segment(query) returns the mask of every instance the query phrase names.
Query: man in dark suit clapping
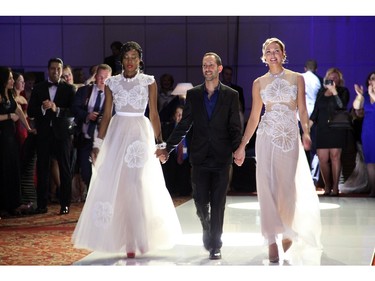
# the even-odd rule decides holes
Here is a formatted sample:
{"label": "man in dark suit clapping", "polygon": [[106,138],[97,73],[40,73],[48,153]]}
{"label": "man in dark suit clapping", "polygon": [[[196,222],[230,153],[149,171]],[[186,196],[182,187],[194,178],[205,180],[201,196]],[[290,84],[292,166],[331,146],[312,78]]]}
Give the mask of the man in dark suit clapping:
{"label": "man in dark suit clapping", "polygon": [[92,165],[90,161],[91,150],[92,150],[94,139],[97,135],[103,111],[103,107],[105,100],[105,81],[111,76],[112,70],[110,66],[106,64],[99,64],[95,76],[95,84],[90,84],[79,88],[76,94],[72,109],[75,116],[75,120],[77,124],[77,128],[79,132],[76,136],[77,140],[76,140],[78,156],[77,156],[82,178],[87,187],[89,187],[92,174]]}
{"label": "man in dark suit clapping", "polygon": [[52,156],[56,157],[59,167],[60,177],[61,181],[59,197],[60,203],[60,215],[68,214],[71,201],[71,189],[72,183],[71,160],[72,143],[71,134],[72,125],[71,121],[73,116],[71,109],[74,99],[75,93],[75,89],[73,85],[68,84],[60,78],[62,74],[63,62],[60,58],[51,58],[48,63],[48,80],[41,82],[34,86],[31,95],[27,112],[30,118],[35,118],[35,125],[37,132],[37,213],[47,213],[48,194],[50,183],[50,162]]}
{"label": "man in dark suit clapping", "polygon": [[203,245],[209,252],[209,259],[221,259],[221,254],[223,225],[226,196],[229,180],[229,173],[233,160],[233,153],[239,145],[242,137],[239,110],[239,95],[237,91],[219,82],[219,75],[223,68],[220,57],[215,53],[210,52],[203,56],[202,69],[205,82],[187,91],[186,102],[181,120],[166,142],[166,149],[157,149],[156,154],[162,163],[167,160],[171,151],[176,148],[193,125],[194,131],[191,139],[189,156],[192,167],[192,181],[193,197],[197,211],[203,230]]}

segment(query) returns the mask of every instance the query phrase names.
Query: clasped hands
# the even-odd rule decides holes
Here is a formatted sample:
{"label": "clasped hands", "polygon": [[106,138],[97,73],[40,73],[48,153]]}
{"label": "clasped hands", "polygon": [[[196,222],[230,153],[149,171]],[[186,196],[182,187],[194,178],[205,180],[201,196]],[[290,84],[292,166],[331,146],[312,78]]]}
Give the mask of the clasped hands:
{"label": "clasped hands", "polygon": [[44,110],[46,110],[50,109],[54,112],[56,112],[57,108],[55,103],[52,101],[48,99],[46,100],[45,100],[42,102],[42,106]]}
{"label": "clasped hands", "polygon": [[169,157],[169,154],[166,149],[156,149],[155,154],[156,156],[162,164],[164,164],[168,161]]}
{"label": "clasped hands", "polygon": [[[238,165],[236,166],[241,166],[243,163],[245,159],[245,150],[243,149],[237,149],[234,154],[234,163]],[[166,149],[157,149],[155,152],[156,157],[157,157],[162,164],[164,164],[168,161],[169,157],[169,154]]]}
{"label": "clasped hands", "polygon": [[245,153],[245,149],[238,148],[234,153],[233,155],[234,161],[234,163],[238,166],[242,166],[243,163],[245,159],[246,154]]}

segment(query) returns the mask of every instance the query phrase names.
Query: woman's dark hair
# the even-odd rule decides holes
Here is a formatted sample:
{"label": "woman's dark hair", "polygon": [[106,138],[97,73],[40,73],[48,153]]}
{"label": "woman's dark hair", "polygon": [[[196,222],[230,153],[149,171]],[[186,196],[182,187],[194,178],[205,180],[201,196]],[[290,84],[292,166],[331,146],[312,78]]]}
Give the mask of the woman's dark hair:
{"label": "woman's dark hair", "polygon": [[366,89],[367,89],[369,85],[369,81],[372,75],[375,74],[375,71],[373,71],[369,73],[366,80]]}
{"label": "woman's dark hair", "polygon": [[6,86],[8,82],[11,71],[12,70],[8,67],[0,66],[0,93],[2,101],[6,101],[6,97],[5,94],[6,90]]}

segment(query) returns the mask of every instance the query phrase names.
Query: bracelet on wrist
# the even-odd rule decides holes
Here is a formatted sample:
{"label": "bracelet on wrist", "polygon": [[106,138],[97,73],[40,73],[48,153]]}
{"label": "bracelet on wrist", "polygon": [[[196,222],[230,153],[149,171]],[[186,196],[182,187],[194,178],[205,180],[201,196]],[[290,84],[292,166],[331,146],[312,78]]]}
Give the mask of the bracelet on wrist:
{"label": "bracelet on wrist", "polygon": [[156,145],[156,149],[165,149],[166,147],[166,142],[161,142],[163,143],[157,143]]}
{"label": "bracelet on wrist", "polygon": [[97,148],[100,149],[102,145],[103,141],[103,139],[97,138],[95,138],[93,144],[93,148]]}
{"label": "bracelet on wrist", "polygon": [[11,113],[6,114],[8,115],[8,119],[11,119]]}

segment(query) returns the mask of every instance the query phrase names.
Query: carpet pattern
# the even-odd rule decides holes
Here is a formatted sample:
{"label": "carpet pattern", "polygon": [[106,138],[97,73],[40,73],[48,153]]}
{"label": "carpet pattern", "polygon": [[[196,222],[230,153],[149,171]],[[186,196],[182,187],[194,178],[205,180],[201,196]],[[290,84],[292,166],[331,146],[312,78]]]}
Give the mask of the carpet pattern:
{"label": "carpet pattern", "polygon": [[[75,262],[83,258],[90,253],[90,251],[74,248],[71,242],[71,237],[83,206],[83,203],[73,203],[69,214],[62,216],[58,215],[60,207],[57,203],[49,206],[48,213],[35,215],[8,218],[0,220],[0,265],[71,265]],[[176,207],[191,199],[191,197],[177,197],[172,199]]]}

